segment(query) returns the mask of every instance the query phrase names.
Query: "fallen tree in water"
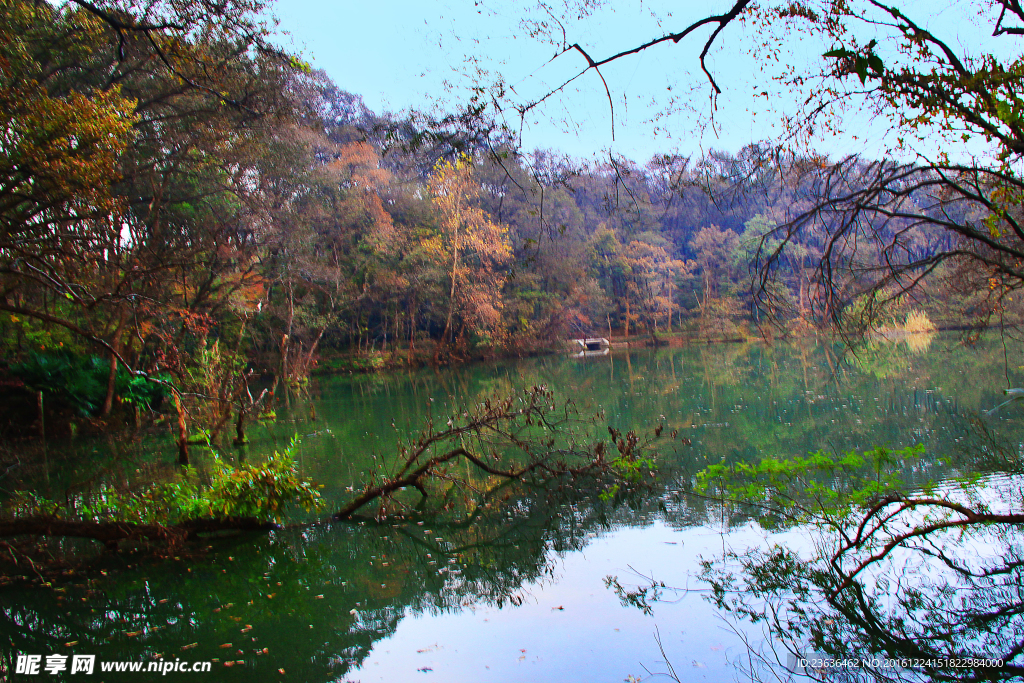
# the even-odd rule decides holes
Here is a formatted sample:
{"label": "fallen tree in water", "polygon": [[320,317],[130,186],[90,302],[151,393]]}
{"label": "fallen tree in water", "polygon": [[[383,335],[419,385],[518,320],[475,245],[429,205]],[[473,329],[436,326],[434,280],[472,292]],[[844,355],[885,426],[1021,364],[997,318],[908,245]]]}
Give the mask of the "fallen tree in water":
{"label": "fallen tree in water", "polygon": [[[401,446],[390,468],[377,472],[361,492],[333,515],[334,520],[348,519],[372,502],[378,505],[377,517],[388,516],[409,507],[420,512],[431,497],[438,499],[435,511],[446,511],[463,503],[471,508],[474,504],[471,499],[502,483],[532,475],[552,477],[606,474],[617,480],[640,480],[643,470],[653,467],[653,461],[640,455],[650,442],[642,442],[633,431],[623,434],[609,428],[614,451],[602,439],[587,445],[585,436],[578,434],[574,427],[590,423],[581,422],[571,400],[557,405],[552,392],[542,385],[505,398],[485,400],[474,409],[451,415],[440,429],[432,417],[422,433],[411,443]],[[408,489],[415,489],[421,497],[415,506],[397,499],[397,494]],[[466,466],[462,473],[455,469],[460,465]],[[655,438],[662,432],[659,426],[655,431]],[[473,480],[473,472],[484,479]]]}
{"label": "fallen tree in water", "polygon": [[[654,461],[643,454],[650,444],[631,431],[623,434],[609,427],[607,436],[594,435],[595,421],[581,420],[570,400],[560,404],[546,387],[535,387],[504,398],[493,398],[439,420],[431,417],[419,437],[399,446],[395,457],[370,474],[364,488],[335,512],[333,520],[355,519],[359,512],[374,504],[376,518],[398,519],[410,513],[440,515],[468,520],[522,495],[522,487],[587,476],[603,498],[612,498],[624,483],[640,482],[652,472]],[[41,546],[38,537],[91,539],[114,551],[123,541],[154,544],[162,553],[204,533],[232,530],[265,531],[282,527],[286,508],[300,506],[310,513],[324,508],[318,485],[300,475],[292,455],[296,443],[258,464],[229,465],[214,455],[214,468],[208,478],[202,478],[189,466],[177,472],[170,480],[142,487],[108,485],[55,502],[30,491],[17,491],[0,510],[0,538],[22,537],[21,542],[0,542],[0,554],[13,560],[16,565],[35,568],[32,557]]]}

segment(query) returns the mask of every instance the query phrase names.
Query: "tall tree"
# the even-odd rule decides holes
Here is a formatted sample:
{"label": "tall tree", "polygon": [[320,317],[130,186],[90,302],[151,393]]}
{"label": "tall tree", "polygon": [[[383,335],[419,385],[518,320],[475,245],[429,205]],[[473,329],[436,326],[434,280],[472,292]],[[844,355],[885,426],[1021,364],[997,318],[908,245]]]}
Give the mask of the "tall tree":
{"label": "tall tree", "polygon": [[494,223],[476,203],[480,188],[476,181],[472,159],[464,155],[453,161],[440,161],[429,178],[429,187],[439,219],[437,234],[428,240],[427,247],[437,260],[444,263],[450,284],[446,318],[437,353],[447,353],[455,340],[470,329],[489,335],[500,334],[501,292],[505,277],[503,269],[510,259],[511,252],[506,229]]}
{"label": "tall tree", "polygon": [[0,76],[3,80],[0,110],[8,137],[0,154],[0,222],[0,306],[23,322],[71,332],[78,353],[101,353],[109,359],[109,377],[102,413],[111,410],[118,364],[144,376],[161,367],[186,380],[189,365],[199,357],[191,343],[201,343],[219,318],[238,327],[238,309],[252,310],[258,250],[274,227],[267,224],[258,188],[259,162],[277,128],[294,115],[287,80],[301,78],[303,66],[265,44],[259,5],[235,2],[217,5],[195,2],[140,7],[109,2],[55,5],[24,0],[7,0],[0,15]]}

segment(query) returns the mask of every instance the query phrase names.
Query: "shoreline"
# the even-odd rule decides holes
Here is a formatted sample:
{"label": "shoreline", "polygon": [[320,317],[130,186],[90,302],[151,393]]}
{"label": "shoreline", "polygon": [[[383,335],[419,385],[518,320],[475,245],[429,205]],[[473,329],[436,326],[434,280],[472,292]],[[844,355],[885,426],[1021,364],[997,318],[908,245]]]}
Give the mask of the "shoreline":
{"label": "shoreline", "polygon": [[[554,345],[538,347],[518,352],[477,352],[442,363],[433,363],[433,349],[418,352],[410,359],[407,347],[394,352],[344,353],[322,357],[310,374],[311,378],[332,376],[342,374],[368,374],[429,367],[453,367],[461,365],[554,355],[561,353],[572,353],[571,340],[564,340]],[[809,339],[843,341],[824,332],[803,333],[788,331],[778,335],[744,334],[737,336],[702,336],[697,331],[679,330],[671,332],[625,336],[620,334],[606,337],[612,350],[633,349],[678,348],[701,345],[752,343],[769,343]],[[887,341],[898,341],[913,335],[972,331],[978,333],[1001,329],[999,325],[978,325],[960,324],[936,325],[934,329],[909,331],[897,328],[882,328],[865,335],[864,339],[877,339]]]}

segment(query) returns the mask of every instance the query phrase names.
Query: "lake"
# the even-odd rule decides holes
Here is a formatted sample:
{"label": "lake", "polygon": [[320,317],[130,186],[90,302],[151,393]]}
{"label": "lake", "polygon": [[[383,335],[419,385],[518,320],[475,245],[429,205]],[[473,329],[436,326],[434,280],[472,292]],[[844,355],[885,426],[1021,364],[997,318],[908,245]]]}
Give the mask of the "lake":
{"label": "lake", "polygon": [[[212,673],[167,674],[167,680],[266,681],[412,681],[433,682],[622,681],[673,668],[682,680],[734,681],[748,653],[740,634],[759,644],[762,632],[716,613],[697,578],[699,559],[719,556],[727,548],[761,544],[771,535],[754,522],[710,502],[679,495],[679,488],[707,464],[829,451],[924,444],[927,455],[902,472],[909,483],[940,480],[951,472],[988,467],[1021,453],[1021,407],[1015,403],[988,417],[982,412],[1003,401],[1003,389],[1024,384],[1020,347],[991,338],[966,347],[954,336],[938,335],[872,345],[855,356],[824,342],[726,344],[615,352],[603,357],[552,356],[450,369],[321,378],[277,408],[277,420],[250,428],[250,445],[223,455],[257,461],[298,435],[297,459],[304,474],[319,481],[334,508],[428,418],[526,387],[542,384],[574,402],[581,416],[598,416],[595,428],[651,430],[659,423],[677,435],[658,440],[660,479],[645,496],[601,497],[585,486],[540,486],[519,491],[504,504],[468,520],[423,520],[400,524],[320,524],[275,532],[208,539],[206,554],[157,559],[129,554],[106,559],[102,572],[74,576],[50,589],[0,591],[0,660],[12,671],[16,654],[95,654],[98,662],[213,661]],[[69,443],[53,474],[57,487],[100,470],[126,476],[174,461],[169,435],[158,430],[135,445]],[[620,599],[609,577],[627,589],[660,581],[670,588],[649,608]],[[98,672],[93,680],[151,680],[144,674]],[[66,672],[10,680],[80,680]],[[127,454],[140,454],[147,464],[110,469],[110,462],[135,463]],[[799,532],[773,536],[800,545]]]}

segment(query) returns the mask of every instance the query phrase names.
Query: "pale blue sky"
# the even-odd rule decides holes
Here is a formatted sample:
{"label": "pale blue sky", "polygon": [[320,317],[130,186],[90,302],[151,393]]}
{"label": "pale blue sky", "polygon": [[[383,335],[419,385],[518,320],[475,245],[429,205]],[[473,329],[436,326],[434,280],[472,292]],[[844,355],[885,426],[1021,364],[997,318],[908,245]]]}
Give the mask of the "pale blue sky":
{"label": "pale blue sky", "polygon": [[[525,102],[584,66],[579,55],[565,55],[548,64],[555,49],[524,36],[522,3],[506,0],[359,0],[284,0],[270,9],[280,20],[279,29],[291,35],[281,43],[325,71],[342,88],[362,96],[373,111],[440,108],[455,100],[468,98],[475,68],[501,72]],[[708,128],[710,86],[700,73],[697,56],[708,31],[675,45],[667,44],[604,67],[615,105],[615,138],[613,142],[607,98],[600,81],[593,71],[577,81],[565,95],[552,98],[544,109],[529,117],[523,133],[524,148],[547,147],[584,157],[609,149],[640,161],[664,152],[700,153],[712,148],[734,151],[749,142],[778,136],[781,120],[795,105],[774,86],[762,67],[773,73],[777,65],[757,62],[745,49],[753,42],[741,26],[728,26],[708,63],[725,92],[718,100],[715,131]],[[720,0],[696,0],[682,4],[668,0],[652,0],[642,3],[608,3],[591,16],[566,26],[570,43],[579,41],[598,59],[684,26],[697,18],[720,12],[731,3]],[[873,125],[866,116],[844,116],[846,136],[823,135],[814,145],[835,155],[863,149],[883,149],[886,126]],[[934,15],[928,19],[949,31],[966,31],[960,10],[951,10],[948,1],[907,8]],[[780,58],[782,65],[817,60],[829,46],[809,41],[792,41]],[[973,35],[959,40],[973,46],[979,38]],[[518,126],[518,118],[509,116],[508,125]]]}
{"label": "pale blue sky", "polygon": [[[348,0],[288,0],[271,7],[280,22],[279,29],[290,34],[283,46],[302,53],[315,67],[323,69],[340,87],[360,95],[372,110],[426,109],[470,94],[465,55],[477,56],[486,68],[501,71],[525,101],[584,65],[579,55],[567,55],[548,65],[554,49],[523,37],[514,6],[504,16],[471,1],[447,2],[392,0],[352,2]],[[678,114],[652,122],[676,97],[704,118],[710,111],[710,88],[698,71],[699,41],[664,46],[605,68],[604,74],[612,91],[616,126],[614,142],[606,94],[596,74],[586,74],[566,96],[553,99],[547,108],[530,118],[523,137],[525,148],[550,147],[583,157],[608,148],[638,160],[678,148],[691,154],[711,147],[735,150],[745,143],[772,135],[772,130],[747,113],[755,102],[735,82],[748,78],[750,66],[735,46],[714,56],[715,73],[728,92],[718,103],[719,136],[697,130],[697,115]],[[571,27],[570,42],[579,41],[593,48],[595,57],[642,42],[726,5],[721,2],[694,2],[685,16],[678,14],[662,27],[651,18],[652,4],[636,9],[608,11]],[[507,123],[518,127],[518,120],[510,115]]]}

